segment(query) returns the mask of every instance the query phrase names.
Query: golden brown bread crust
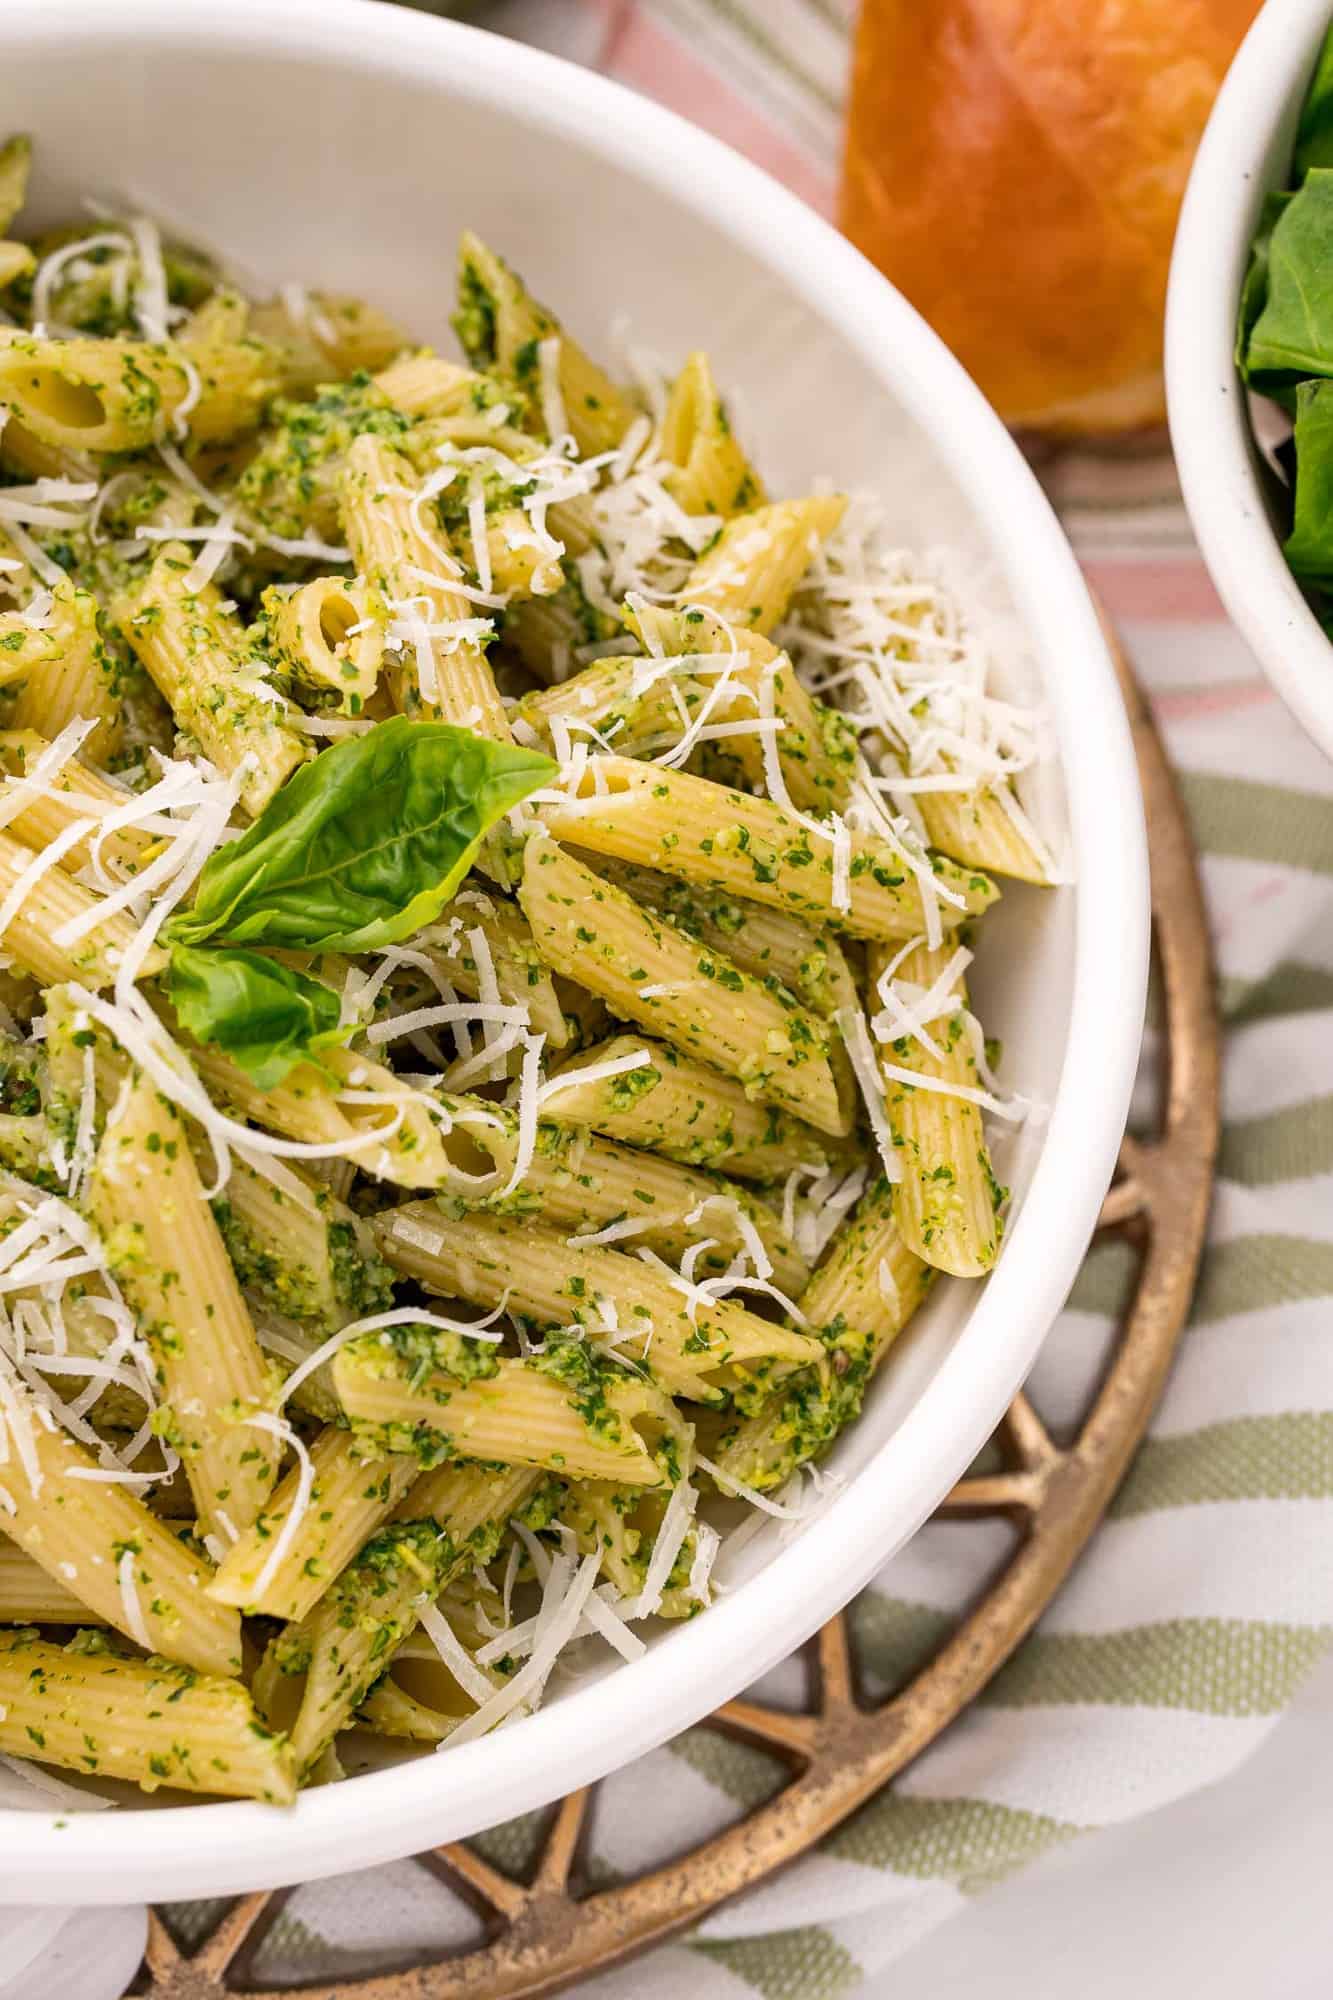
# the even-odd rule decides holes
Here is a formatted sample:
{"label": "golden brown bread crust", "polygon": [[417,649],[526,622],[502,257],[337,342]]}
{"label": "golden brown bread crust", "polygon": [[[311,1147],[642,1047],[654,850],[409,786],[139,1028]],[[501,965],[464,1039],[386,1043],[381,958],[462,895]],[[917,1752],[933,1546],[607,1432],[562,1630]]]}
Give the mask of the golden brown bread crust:
{"label": "golden brown bread crust", "polygon": [[1191,160],[1218,85],[1259,0],[864,0],[854,68],[841,222],[850,237],[893,279],[947,341],[1010,424],[1074,433],[1118,432],[1162,421],[1161,331],[1172,236]]}

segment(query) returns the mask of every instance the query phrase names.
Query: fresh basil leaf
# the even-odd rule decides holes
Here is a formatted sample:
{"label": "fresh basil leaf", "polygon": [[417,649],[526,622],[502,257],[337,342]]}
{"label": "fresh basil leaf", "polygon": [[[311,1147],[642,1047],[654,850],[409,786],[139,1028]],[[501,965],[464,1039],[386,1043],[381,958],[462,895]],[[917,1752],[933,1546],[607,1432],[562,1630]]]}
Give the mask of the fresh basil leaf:
{"label": "fresh basil leaf", "polygon": [[339,1027],[340,1007],[338,995],[325,985],[259,953],[231,947],[196,947],[174,945],[166,977],[169,996],[183,1027],[197,1041],[214,1045],[229,1054],[264,1090],[276,1087],[298,1061],[317,1057],[320,1050],[343,1042],[349,1031]]}
{"label": "fresh basil leaf", "polygon": [[557,767],[545,756],[449,725],[395,717],[366,733],[337,743],[292,775],[242,838],[214,852],[201,874],[193,908],[170,924],[168,937],[192,944],[214,937],[237,943],[359,952],[391,945],[434,919],[462,881],[490,827],[554,773]]}
{"label": "fresh basil leaf", "polygon": [[1294,197],[1290,191],[1274,191],[1265,196],[1256,232],[1251,244],[1249,262],[1241,291],[1237,326],[1236,364],[1246,381],[1250,378],[1249,346],[1251,333],[1267,302],[1269,279],[1269,257],[1272,235],[1277,222]]}
{"label": "fresh basil leaf", "polygon": [[1315,376],[1333,376],[1333,169],[1314,169],[1282,209],[1273,226],[1267,252],[1267,295],[1251,327],[1245,354],[1245,374],[1251,386],[1263,392],[1295,388],[1297,382]]}
{"label": "fresh basil leaf", "polygon": [[1302,109],[1293,154],[1293,179],[1298,185],[1311,169],[1333,167],[1333,33],[1325,39]]}
{"label": "fresh basil leaf", "polygon": [[1333,382],[1311,381],[1297,387],[1294,438],[1296,457],[1296,475],[1292,532],[1283,548],[1287,561],[1295,576],[1312,583],[1333,584]]}

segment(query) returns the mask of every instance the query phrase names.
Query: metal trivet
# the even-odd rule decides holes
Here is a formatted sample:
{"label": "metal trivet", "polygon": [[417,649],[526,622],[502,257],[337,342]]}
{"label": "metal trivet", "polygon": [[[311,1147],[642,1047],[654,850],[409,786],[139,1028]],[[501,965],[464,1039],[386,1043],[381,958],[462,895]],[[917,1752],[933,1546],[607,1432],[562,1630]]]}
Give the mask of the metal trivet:
{"label": "metal trivet", "polygon": [[156,1912],[137,1991],[150,2000],[277,2000],[303,1989],[323,2000],[531,2000],[593,1974],[689,1925],[806,1852],[893,1779],[979,1695],[1055,1595],[1119,1485],[1156,1404],[1186,1318],[1204,1239],[1218,1137],[1219,1044],[1205,915],[1187,821],[1141,692],[1113,634],[1109,633],[1133,729],[1151,839],[1155,941],[1164,999],[1168,1068],[1159,1135],[1149,1141],[1127,1137],[1098,1224],[1137,1252],[1137,1280],[1108,1369],[1074,1443],[1059,1447],[1023,1393],[1016,1397],[995,1437],[1001,1469],[964,1479],[940,1506],[944,1517],[1005,1517],[1020,1530],[1014,1555],[926,1666],[889,1699],[872,1706],[858,1695],[847,1616],[836,1617],[818,1634],[816,1692],[809,1712],[790,1713],[738,1700],[725,1705],[707,1723],[778,1756],[789,1773],[777,1795],[687,1854],[622,1885],[581,1890],[574,1868],[592,1791],[575,1792],[558,1807],[534,1869],[525,1881],[504,1874],[465,1843],[450,1844],[417,1859],[449,1880],[489,1921],[481,1945],[390,1974],[277,1985],[247,1978],[247,1967],[288,1892],[260,1892],[238,1900],[191,1956],[179,1948]]}

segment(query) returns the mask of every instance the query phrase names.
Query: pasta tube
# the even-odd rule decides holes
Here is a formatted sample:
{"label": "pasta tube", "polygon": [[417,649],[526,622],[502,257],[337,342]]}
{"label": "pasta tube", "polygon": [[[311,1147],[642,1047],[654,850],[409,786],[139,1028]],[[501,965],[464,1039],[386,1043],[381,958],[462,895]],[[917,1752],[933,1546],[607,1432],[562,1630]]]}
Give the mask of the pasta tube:
{"label": "pasta tube", "polygon": [[190,317],[175,336],[175,345],[195,369],[199,391],[186,419],[192,440],[213,444],[239,436],[257,427],[264,407],[280,386],[280,366],[277,350],[251,333],[249,304],[235,292],[225,289],[214,292]]}
{"label": "pasta tube", "polygon": [[760,633],[768,633],[784,619],[794,593],[820,544],[835,531],[847,506],[845,496],[832,494],[777,502],[731,517],[714,543],[696,563],[679,595],[688,608],[702,607]]}
{"label": "pasta tube", "polygon": [[935,1273],[907,1245],[895,1219],[893,1190],[882,1178],[863,1198],[852,1220],[838,1235],[800,1302],[803,1319],[820,1330],[828,1351],[828,1366],[794,1375],[757,1410],[723,1433],[713,1450],[722,1492],[727,1492],[727,1477],[762,1492],[781,1485],[799,1466],[821,1455],[859,1411],[871,1376],[924,1297]]}
{"label": "pasta tube", "polygon": [[676,468],[663,481],[685,512],[728,516],[759,505],[765,500],[763,487],[734,434],[726,408],[715,384],[706,353],[692,353],[673,383],[661,427],[660,451]]}
{"label": "pasta tube", "polygon": [[[102,821],[128,803],[133,795],[74,755],[47,774],[41,791],[29,794],[17,812],[12,811],[13,793],[8,802],[7,828],[27,846],[38,852],[57,839],[76,820]],[[50,747],[46,739],[30,729],[0,732],[0,770],[15,779],[23,779]],[[123,827],[110,832],[97,844],[103,863],[115,861],[128,872],[136,871],[153,837],[137,827]],[[62,852],[58,865],[71,875],[92,868],[96,825],[86,837]]]}
{"label": "pasta tube", "polygon": [[242,770],[241,798],[247,812],[256,817],[289,775],[309,755],[307,740],[286,718],[286,702],[256,688],[260,663],[248,657],[244,630],[211,582],[192,589],[189,579],[193,558],[183,543],[163,543],[146,576],[115,599],[111,614],[170,706],[182,731],[195,737],[211,760],[228,774]]}
{"label": "pasta tube", "polygon": [[230,1541],[253,1522],[269,1498],[281,1450],[271,1432],[249,1421],[266,1409],[272,1383],[214,1219],[209,1211],[180,1116],[144,1077],[135,1075],[107,1119],[90,1186],[90,1208],[106,1244],[109,1263],[141,1322],[165,1396],[173,1441],[180,1451],[204,1530]]}
{"label": "pasta tube", "polygon": [[493,1557],[511,1517],[525,1504],[539,1477],[529,1469],[445,1465],[421,1477],[408,1491],[394,1519],[379,1531],[305,1619],[284,1629],[272,1643],[255,1678],[256,1698],[271,1719],[287,1725],[298,1771],[308,1771],[334,1737],[348,1723],[400,1644],[416,1628],[421,1606],[437,1596],[462,1568],[485,1564]]}
{"label": "pasta tube", "polygon": [[7,1450],[1,1469],[3,1534],[97,1617],[145,1648],[207,1673],[226,1675],[241,1671],[240,1629],[236,1613],[204,1596],[211,1569],[157,1519],[125,1484],[103,1479],[93,1454],[53,1424],[45,1407],[6,1367],[0,1377],[0,1428]]}
{"label": "pasta tube", "polygon": [[[549,801],[540,808],[543,821],[554,835],[581,847],[643,865],[858,936],[904,941],[925,929],[921,883],[901,854],[872,836],[847,832],[842,885],[833,830],[824,839],[775,804],[687,774],[617,756],[597,759],[598,790],[590,784],[567,804]],[[952,927],[990,907],[1000,893],[987,877],[935,856],[931,864],[942,924]]]}
{"label": "pasta tube", "polygon": [[824,1131],[845,1136],[854,1121],[853,1097],[827,1024],[783,995],[776,996],[720,953],[708,951],[671,926],[656,919],[552,841],[533,839],[526,845],[520,898],[542,956],[555,970],[600,994],[616,1014],[640,1022],[683,1050],[738,1078],[752,1097],[781,1105]]}
{"label": "pasta tube", "polygon": [[409,337],[397,323],[374,304],[356,296],[312,292],[309,297],[302,323],[319,348],[330,371],[337,376],[352,376],[385,368],[410,344]]}
{"label": "pasta tube", "polygon": [[437,972],[457,991],[469,998],[482,998],[483,983],[492,973],[501,1002],[527,1007],[530,1031],[545,1034],[548,1049],[564,1049],[570,1038],[569,1025],[550,974],[538,953],[529,923],[521,909],[502,898],[466,891],[454,904],[459,920],[429,928],[413,940]]}
{"label": "pasta tube", "polygon": [[425,1464],[458,1457],[615,1479],[627,1485],[660,1485],[665,1477],[643,1432],[669,1436],[677,1428],[670,1403],[646,1382],[594,1357],[582,1342],[568,1342],[533,1361],[490,1355],[485,1346],[436,1339],[429,1327],[413,1325],[362,1337],[339,1350],[332,1368],[340,1404],[368,1443],[392,1451],[415,1451]]}
{"label": "pasta tube", "polygon": [[744,971],[771,987],[774,981],[822,1018],[833,1019],[842,1008],[860,1006],[859,992],[842,943],[828,931],[818,932],[800,919],[722,891],[600,854],[595,861],[597,873],[711,948],[726,954]]}
{"label": "pasta tube", "polygon": [[[98,913],[103,899],[8,834],[0,832],[0,905],[8,904],[13,911],[0,925],[4,949],[46,987],[74,980],[95,988],[111,985],[137,926],[125,912]],[[138,977],[151,977],[165,965],[165,954],[155,945],[146,955]],[[80,935],[66,943],[59,942],[65,925],[79,925]]]}
{"label": "pasta tube", "polygon": [[97,479],[97,463],[93,454],[67,446],[57,446],[37,438],[11,414],[0,432],[0,465],[29,479],[61,478],[82,482]]}
{"label": "pasta tube", "polygon": [[383,661],[387,611],[379,595],[361,583],[323,575],[292,592],[264,594],[274,638],[281,661],[299,682],[320,694],[335,694],[340,714],[362,716],[376,689]]}
{"label": "pasta tube", "polygon": [[[539,1329],[573,1325],[589,1329],[620,1356],[642,1364],[668,1394],[706,1404],[748,1406],[762,1393],[758,1386],[820,1356],[817,1342],[760,1318],[732,1301],[681,1285],[674,1272],[612,1249],[574,1244],[547,1224],[476,1213],[449,1220],[431,1203],[412,1203],[384,1213],[374,1224],[382,1252],[390,1263],[438,1293],[513,1312]],[[570,1461],[567,1469],[582,1476],[632,1483],[614,1469]],[[560,1362],[563,1367],[588,1354],[588,1344],[580,1340]]]}
{"label": "pasta tube", "polygon": [[385,663],[386,680],[399,711],[410,715],[449,721],[506,742],[512,737],[508,721],[481,643],[476,639],[473,607],[455,586],[462,581],[459,565],[444,541],[443,530],[426,526],[411,465],[380,439],[364,433],[352,442],[339,477],[339,501],[345,532],[361,577],[388,602],[398,627],[416,632],[408,651],[405,636]]}
{"label": "pasta tube", "polygon": [[[755,1247],[771,1263],[773,1282],[786,1293],[799,1293],[809,1276],[806,1265],[773,1213],[744,1189],[691,1166],[649,1156],[583,1130],[566,1115],[565,1098],[577,1085],[561,1089],[558,1076],[545,1086],[555,1119],[539,1122],[532,1160],[515,1196],[492,1198],[486,1206],[520,1215],[535,1210],[554,1228],[595,1235],[602,1231],[629,1250],[643,1245],[676,1263],[706,1236],[713,1244],[695,1259],[698,1275],[725,1273],[737,1255]],[[511,1169],[518,1152],[517,1120],[512,1121],[496,1164]]]}
{"label": "pasta tube", "polygon": [[26,200],[31,167],[31,141],[26,134],[14,134],[0,146],[0,233],[7,231],[21,210]]}
{"label": "pasta tube", "polygon": [[914,798],[932,846],[963,864],[1017,879],[1045,885],[1051,881],[1049,866],[1033,846],[1016,815],[1007,810],[1000,792],[991,787],[956,791],[922,791]]}
{"label": "pasta tube", "polygon": [[[615,448],[636,414],[630,402],[544,307],[537,304],[517,275],[470,231],[459,240],[459,309],[454,323],[470,362],[512,384],[541,411],[543,425],[553,437],[564,421],[583,456]],[[546,342],[555,367],[542,364]]]}
{"label": "pasta tube", "polygon": [[0,1749],[101,1778],[127,1780],[150,1792],[161,1786],[288,1805],[295,1796],[296,1778],[291,1749],[259,1721],[250,1694],[236,1681],[204,1676],[168,1661],[127,1659],[89,1643],[96,1635],[82,1635],[65,1648],[42,1641],[31,1629],[0,1634]]}
{"label": "pasta tube", "polygon": [[284,1479],[254,1523],[229,1550],[207,1590],[211,1599],[248,1612],[290,1620],[301,1619],[401,1500],[421,1469],[414,1455],[369,1461],[350,1432],[327,1426],[310,1448],[311,1474],[298,1466]]}
{"label": "pasta tube", "polygon": [[[227,1183],[210,1205],[239,1283],[287,1318],[307,1323],[322,1336],[333,1332],[354,1316],[374,1312],[391,1304],[390,1274],[374,1253],[366,1225],[325,1185],[308,1182],[295,1172],[283,1172],[280,1184],[233,1154]],[[202,1168],[211,1167],[211,1149],[201,1137],[193,1149]]]}
{"label": "pasta tube", "polygon": [[189,376],[169,347],[132,339],[77,337],[58,341],[8,328],[0,329],[0,399],[32,435],[49,445],[96,452],[140,451],[166,437],[173,415],[190,390]]}
{"label": "pasta tube", "polygon": [[[27,627],[16,643],[15,622],[0,617],[0,671],[6,674],[12,659],[22,660],[22,682],[7,720],[17,729],[33,729],[52,739],[74,719],[93,720],[96,726],[80,746],[84,760],[103,765],[117,752],[124,739],[123,670],[100,632],[96,597],[66,579],[55,585],[50,613],[40,628]],[[0,431],[0,441],[13,429],[12,422]]]}
{"label": "pasta tube", "polygon": [[584,1125],[633,1147],[749,1180],[778,1183],[799,1167],[826,1171],[851,1168],[854,1150],[771,1106],[752,1101],[738,1082],[646,1036],[624,1033],[587,1050],[578,1067],[591,1071],[641,1052],[649,1055],[648,1063],[595,1080],[573,1081],[554,1101],[561,1118],[574,1125]]}
{"label": "pasta tube", "polygon": [[0,1536],[0,1625],[23,1625],[38,1624],[75,1626],[105,1624],[64,1583],[49,1574],[21,1548]]}
{"label": "pasta tube", "polygon": [[[994,1263],[1001,1234],[1000,1211],[1006,1194],[994,1179],[979,1106],[950,1088],[977,1089],[980,1080],[967,1013],[967,990],[960,973],[948,998],[957,1011],[928,1023],[928,1031],[941,1053],[932,1056],[914,1035],[878,1047],[888,1119],[902,1169],[895,1210],[905,1242],[929,1264],[960,1276],[982,1276]],[[899,965],[895,979],[928,993],[944,973],[953,954],[948,942],[935,950],[920,945]],[[868,968],[874,986],[889,964],[888,954],[872,949]]]}
{"label": "pasta tube", "polygon": [[412,419],[448,417],[486,406],[500,397],[495,384],[475,371],[440,357],[428,348],[404,353],[373,376],[373,385],[395,409]]}
{"label": "pasta tube", "polygon": [[341,1145],[345,1157],[366,1172],[410,1189],[434,1188],[472,1194],[491,1191],[492,1163],[488,1150],[492,1131],[503,1133],[505,1121],[496,1109],[481,1100],[413,1089],[385,1067],[347,1049],[327,1048],[317,1063],[299,1062],[280,1085],[264,1091],[226,1054],[212,1047],[191,1049],[193,1064],[212,1094],[255,1122],[301,1143]]}
{"label": "pasta tube", "polygon": [[[729,712],[732,719],[744,719],[747,713],[779,723],[773,742],[787,793],[798,808],[820,814],[844,807],[850,794],[857,754],[855,733],[842,715],[811,696],[788,656],[761,633],[736,627],[720,614],[697,605],[680,610],[635,601],[626,611],[626,623],[653,656],[716,655],[727,660],[729,679],[736,681],[736,697]],[[757,790],[767,787],[767,769],[759,737],[741,735],[712,748],[734,760],[748,785]],[[635,755],[624,742],[614,747]]]}

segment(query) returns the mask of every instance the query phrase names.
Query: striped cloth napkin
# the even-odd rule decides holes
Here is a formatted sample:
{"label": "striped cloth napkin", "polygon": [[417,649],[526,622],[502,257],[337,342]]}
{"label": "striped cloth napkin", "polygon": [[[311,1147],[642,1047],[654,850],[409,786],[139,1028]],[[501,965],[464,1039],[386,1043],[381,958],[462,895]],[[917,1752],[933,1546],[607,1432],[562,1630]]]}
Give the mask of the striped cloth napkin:
{"label": "striped cloth napkin", "polygon": [[[1333,770],[1288,720],[1225,619],[1189,540],[1169,461],[1125,464],[1065,457],[1048,469],[1050,484],[1089,573],[1136,660],[1181,779],[1204,861],[1226,1019],[1225,1132],[1211,1244],[1190,1328],[1159,1413],[1106,1523],[1040,1626],[979,1702],[891,1788],[834,1834],[819,1853],[638,1964],[585,1983],[581,2000],[833,1999],[848,1994],[986,1887],[1073,1836],[1136,1817],[1223,1777],[1254,1750],[1333,1638],[1333,1183]],[[715,130],[830,212],[852,0],[503,0],[471,10],[489,24],[594,64]],[[428,1873],[405,1862],[312,1886],[293,1895],[262,1944],[255,1982],[379,1972],[478,1937],[477,1921]],[[779,1773],[762,1755],[697,1729],[608,1781],[599,1798],[588,1868],[599,1883],[635,1872],[720,1828],[775,1787]],[[1003,1524],[936,1523],[926,1527],[856,1604],[854,1625],[871,1686],[891,1687],[926,1657],[1008,1544]],[[1040,1358],[1029,1391],[1057,1431],[1083,1409],[1130,1273],[1115,1243],[1095,1250]],[[479,1842],[495,1862],[520,1866],[538,1829],[518,1821]],[[185,1938],[203,1931],[215,1910],[192,1904],[171,1913]],[[771,1697],[799,1686],[794,1665],[764,1684]],[[1157,1054],[1151,1026],[1145,1044],[1145,1102]]]}

